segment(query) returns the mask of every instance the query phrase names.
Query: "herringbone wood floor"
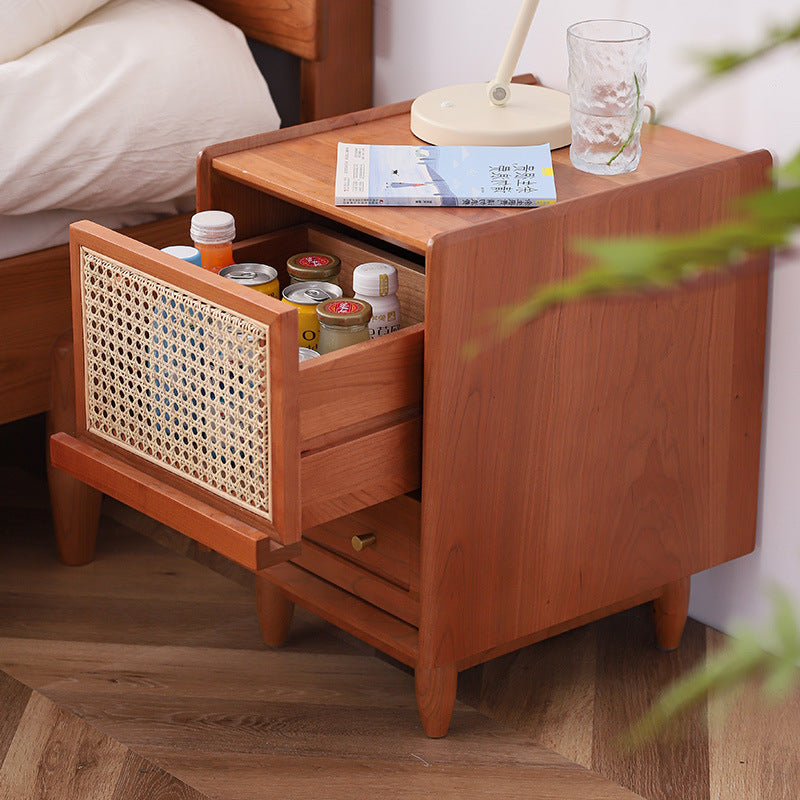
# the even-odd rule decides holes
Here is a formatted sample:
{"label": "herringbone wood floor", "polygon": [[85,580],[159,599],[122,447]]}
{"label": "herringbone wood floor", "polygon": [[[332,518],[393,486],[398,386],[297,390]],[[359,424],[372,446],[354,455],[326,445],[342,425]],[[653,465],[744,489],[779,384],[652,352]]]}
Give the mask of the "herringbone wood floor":
{"label": "herringbone wood floor", "polygon": [[748,688],[722,713],[723,700],[697,710],[672,733],[631,756],[621,753],[615,741],[664,684],[686,671],[725,638],[691,620],[681,649],[672,654],[656,651],[646,608],[634,609],[494,660],[460,675],[458,706],[448,738],[428,741],[417,722],[411,675],[363,645],[308,614],[298,612],[288,644],[272,651],[261,644],[249,576],[171,532],[110,501],[105,506],[97,560],[83,568],[67,568],[56,562],[39,451],[37,420],[0,430],[0,800],[147,800],[216,798],[511,797],[621,800],[638,796],[654,800],[798,800],[800,790],[800,698],[771,710]]}

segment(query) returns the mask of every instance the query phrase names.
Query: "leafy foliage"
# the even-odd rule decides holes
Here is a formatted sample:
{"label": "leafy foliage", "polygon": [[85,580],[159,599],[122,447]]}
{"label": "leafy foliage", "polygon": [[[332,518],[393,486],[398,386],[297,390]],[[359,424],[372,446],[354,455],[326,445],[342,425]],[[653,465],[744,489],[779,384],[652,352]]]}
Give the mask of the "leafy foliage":
{"label": "leafy foliage", "polygon": [[[495,332],[498,339],[506,337],[553,306],[599,295],[609,295],[675,286],[708,271],[732,268],[743,263],[750,254],[790,245],[793,233],[800,227],[800,151],[783,168],[775,173],[776,182],[774,188],[746,197],[735,211],[739,213],[736,219],[698,231],[691,235],[669,236],[645,236],[632,239],[587,240],[574,242],[576,249],[592,259],[590,267],[570,280],[536,287],[525,301],[500,311],[495,319],[502,320]],[[708,54],[696,57],[704,68],[703,81],[713,80],[764,57],[782,46],[800,41],[800,19],[792,24],[768,30],[764,42],[752,49]],[[477,348],[473,342],[466,350],[472,355]]]}
{"label": "leafy foliage", "polygon": [[690,234],[597,240],[578,240],[572,244],[578,252],[590,257],[592,266],[569,280],[537,287],[525,301],[506,309],[499,315],[504,321],[497,332],[500,339],[507,336],[551,307],[599,295],[617,295],[631,292],[672,287],[710,271],[732,268],[743,263],[753,253],[773,248],[777,249],[790,246],[793,233],[800,225],[800,152],[779,172],[784,185],[747,196],[739,203],[737,220],[724,222]]}
{"label": "leafy foliage", "polygon": [[763,41],[755,47],[749,50],[732,50],[706,54],[699,54],[696,59],[702,71],[708,76],[713,78],[727,74],[739,68],[761,59],[784,45],[800,40],[800,18],[791,24],[772,27],[767,31]]}
{"label": "leafy foliage", "polygon": [[667,689],[645,715],[638,720],[627,733],[623,743],[627,748],[634,749],[652,739],[689,708],[712,692],[732,688],[751,678],[760,678],[762,690],[771,701],[779,700],[794,689],[800,677],[797,664],[800,659],[800,627],[793,605],[784,593],[776,591],[773,597],[772,624],[767,638],[750,629],[742,629],[736,632],[728,645],[687,676]]}
{"label": "leafy foliage", "polygon": [[[747,196],[737,205],[728,221],[682,236],[645,236],[632,239],[586,240],[573,243],[577,251],[591,258],[591,267],[568,281],[536,287],[523,303],[499,311],[496,336],[502,339],[556,305],[579,301],[590,296],[613,295],[677,286],[709,271],[735,268],[756,252],[788,247],[800,226],[800,151],[776,174],[773,188]],[[711,692],[734,687],[751,678],[759,678],[766,695],[777,699],[795,687],[800,677],[800,624],[789,598],[779,591],[774,594],[770,642],[748,629],[737,630],[727,646],[686,677],[672,685],[628,732],[625,744],[634,748],[648,741],[691,706]],[[749,50],[730,50],[698,57],[703,73],[691,89],[691,97],[706,84],[765,57],[781,47],[800,41],[800,18],[795,23],[770,29],[761,44]]]}

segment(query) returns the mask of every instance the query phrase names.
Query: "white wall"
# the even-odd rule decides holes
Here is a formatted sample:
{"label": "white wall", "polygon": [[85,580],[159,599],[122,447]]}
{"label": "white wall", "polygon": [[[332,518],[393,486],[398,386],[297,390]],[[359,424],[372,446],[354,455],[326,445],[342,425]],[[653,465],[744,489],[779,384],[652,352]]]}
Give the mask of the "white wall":
{"label": "white wall", "polygon": [[[777,584],[789,592],[800,609],[800,427],[795,419],[800,407],[800,313],[800,253],[778,257],[771,288],[761,496],[757,549],[753,554],[694,577],[690,615],[724,631],[738,620],[760,625],[766,617],[768,588]],[[677,0],[668,4],[657,0],[542,0],[516,71],[534,73],[547,85],[566,91],[565,27],[576,20],[600,17],[621,17],[645,23],[652,31],[647,96],[658,107],[670,101],[697,73],[689,57],[693,51],[753,43],[770,23],[794,21],[800,15],[797,0],[763,0],[759,4],[737,0]],[[489,80],[495,73],[520,4],[517,0],[376,0],[376,104],[412,98],[431,89],[458,83]],[[675,127],[745,149],[768,148],[780,161],[800,148],[800,50],[796,48],[772,57],[763,65],[727,79],[685,106],[667,121]]]}

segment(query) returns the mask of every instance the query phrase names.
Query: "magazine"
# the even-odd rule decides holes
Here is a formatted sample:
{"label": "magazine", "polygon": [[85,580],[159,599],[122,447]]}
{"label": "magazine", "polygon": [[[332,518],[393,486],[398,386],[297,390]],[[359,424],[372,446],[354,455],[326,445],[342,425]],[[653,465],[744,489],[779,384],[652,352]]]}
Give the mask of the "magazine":
{"label": "magazine", "polygon": [[339,142],[338,146],[335,188],[336,205],[437,206],[540,206],[554,203],[557,196],[549,144],[525,146],[498,146],[368,145]]}

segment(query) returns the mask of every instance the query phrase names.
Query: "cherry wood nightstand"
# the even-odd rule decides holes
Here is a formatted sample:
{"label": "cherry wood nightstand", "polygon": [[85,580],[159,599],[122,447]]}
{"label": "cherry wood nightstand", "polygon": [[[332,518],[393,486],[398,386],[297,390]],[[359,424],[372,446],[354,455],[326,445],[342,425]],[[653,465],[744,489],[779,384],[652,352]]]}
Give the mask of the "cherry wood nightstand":
{"label": "cherry wood nightstand", "polygon": [[[346,290],[355,264],[384,259],[398,266],[404,327],[398,332],[297,365],[295,309],[86,222],[74,226],[72,239],[76,412],[71,408],[72,362],[61,352],[51,451],[61,481],[53,496],[62,559],[75,563],[91,557],[96,525],[87,524],[100,492],[110,494],[251,568],[258,576],[258,612],[266,642],[278,646],[286,636],[296,602],[415,669],[419,714],[429,736],[445,735],[455,699],[458,670],[632,605],[653,601],[658,644],[676,648],[686,620],[690,575],[751,551],[756,528],[768,258],[674,291],[581,302],[551,310],[500,343],[487,338],[493,312],[524,299],[534,286],[574,274],[585,265],[572,247],[578,238],[680,232],[721,219],[734,198],[768,183],[771,160],[766,151],[747,154],[664,127],[644,126],[642,163],[633,174],[607,177],[582,174],[570,166],[567,148],[553,153],[558,203],[541,209],[336,207],[333,196],[337,142],[412,143],[407,104],[398,104],[209,147],[198,161],[198,209],[225,208],[237,219],[237,260],[283,265],[291,254],[315,248],[340,255]],[[463,345],[482,336],[486,346],[473,358],[464,356]]]}

